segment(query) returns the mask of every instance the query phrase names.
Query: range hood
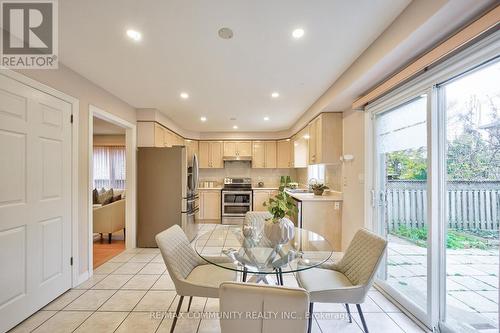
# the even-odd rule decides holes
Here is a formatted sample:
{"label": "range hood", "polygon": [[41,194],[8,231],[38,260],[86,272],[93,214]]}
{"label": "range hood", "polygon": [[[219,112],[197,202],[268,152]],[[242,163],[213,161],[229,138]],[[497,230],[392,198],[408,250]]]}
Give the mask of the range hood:
{"label": "range hood", "polygon": [[252,156],[223,156],[223,160],[226,161],[252,161]]}

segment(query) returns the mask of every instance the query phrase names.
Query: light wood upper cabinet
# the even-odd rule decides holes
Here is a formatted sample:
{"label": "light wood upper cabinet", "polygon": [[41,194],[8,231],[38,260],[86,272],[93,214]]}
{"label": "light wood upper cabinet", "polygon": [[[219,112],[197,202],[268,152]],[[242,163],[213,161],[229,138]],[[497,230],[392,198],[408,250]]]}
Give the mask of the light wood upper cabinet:
{"label": "light wood upper cabinet", "polygon": [[277,148],[276,141],[253,141],[252,144],[253,148],[252,157],[252,168],[276,168]]}
{"label": "light wood upper cabinet", "polygon": [[190,140],[186,139],[185,141],[184,139],[184,144],[186,147],[186,151],[188,163],[188,166],[192,166],[192,161],[193,157],[195,154],[198,155],[198,141],[194,140]]}
{"label": "light wood upper cabinet", "polygon": [[199,168],[223,168],[223,141],[199,141]]}
{"label": "light wood upper cabinet", "polygon": [[292,145],[291,140],[279,140],[281,141],[277,141],[277,168],[289,168],[293,167],[291,156],[292,158],[291,147]]}
{"label": "light wood upper cabinet", "polygon": [[309,158],[308,148],[309,140],[308,128],[306,127],[292,138],[293,150],[294,155],[293,159],[295,168],[303,168],[307,167]]}
{"label": "light wood upper cabinet", "polygon": [[268,168],[276,168],[277,164],[277,146],[276,141],[266,141],[265,144],[265,167]]}
{"label": "light wood upper cabinet", "polygon": [[251,141],[224,141],[223,145],[224,147],[224,156],[228,157],[251,156],[252,154],[252,145]]}
{"label": "light wood upper cabinet", "polygon": [[311,122],[308,126],[309,135],[308,154],[308,164],[336,164],[340,163],[340,157],[342,153],[342,113],[323,113]]}
{"label": "light wood upper cabinet", "polygon": [[159,124],[153,121],[141,121],[137,123],[137,147],[171,147],[175,145],[185,145],[184,138],[180,136]]}
{"label": "light wood upper cabinet", "polygon": [[164,144],[165,138],[165,131],[163,127],[157,124],[154,124],[154,146],[157,147],[163,147],[166,145]]}
{"label": "light wood upper cabinet", "polygon": [[237,142],[233,141],[224,141],[223,146],[224,157],[225,156],[236,156],[236,150]]}

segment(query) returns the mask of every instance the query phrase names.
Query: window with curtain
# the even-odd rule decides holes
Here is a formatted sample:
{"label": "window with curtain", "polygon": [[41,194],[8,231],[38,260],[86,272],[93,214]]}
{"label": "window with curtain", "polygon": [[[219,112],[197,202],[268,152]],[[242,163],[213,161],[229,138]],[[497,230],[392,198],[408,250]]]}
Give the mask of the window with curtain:
{"label": "window with curtain", "polygon": [[111,147],[97,146],[93,148],[93,178],[94,187],[99,189],[102,188],[124,189],[125,185],[126,173],[125,174],[126,166],[125,147]]}

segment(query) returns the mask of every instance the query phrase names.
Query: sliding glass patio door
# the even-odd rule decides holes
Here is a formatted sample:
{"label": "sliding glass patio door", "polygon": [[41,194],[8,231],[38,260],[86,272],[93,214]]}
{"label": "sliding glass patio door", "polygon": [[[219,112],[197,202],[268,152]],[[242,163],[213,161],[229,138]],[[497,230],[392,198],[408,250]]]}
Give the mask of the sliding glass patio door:
{"label": "sliding glass patio door", "polygon": [[428,101],[427,94],[422,94],[410,98],[375,115],[374,124],[374,144],[375,150],[374,161],[376,186],[373,193],[373,207],[376,218],[376,228],[378,233],[388,240],[388,250],[378,277],[378,283],[386,289],[397,301],[415,312],[422,321],[428,322],[428,268],[427,176],[428,172],[427,127],[427,109]]}
{"label": "sliding glass patio door", "polygon": [[439,329],[443,332],[499,332],[499,243],[500,195],[500,32],[453,58],[367,107],[367,177],[372,199],[367,210],[374,231],[388,240],[388,250],[376,280],[378,286],[430,329]]}
{"label": "sliding glass patio door", "polygon": [[442,315],[444,325],[456,331],[498,332],[499,240],[500,196],[500,61],[492,61],[439,86],[439,98],[445,114],[446,148],[446,194],[446,212],[444,224],[445,238],[444,256],[446,263],[445,279],[446,291]]}

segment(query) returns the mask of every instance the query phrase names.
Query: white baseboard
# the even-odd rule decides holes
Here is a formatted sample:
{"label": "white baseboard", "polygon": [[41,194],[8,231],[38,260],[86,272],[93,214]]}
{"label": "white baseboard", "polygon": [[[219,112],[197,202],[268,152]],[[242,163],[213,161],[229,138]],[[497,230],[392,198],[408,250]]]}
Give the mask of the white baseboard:
{"label": "white baseboard", "polygon": [[79,285],[89,279],[92,275],[93,274],[89,274],[89,271],[87,271],[85,272],[80,274],[77,279],[76,284],[73,285],[73,287],[75,287]]}

